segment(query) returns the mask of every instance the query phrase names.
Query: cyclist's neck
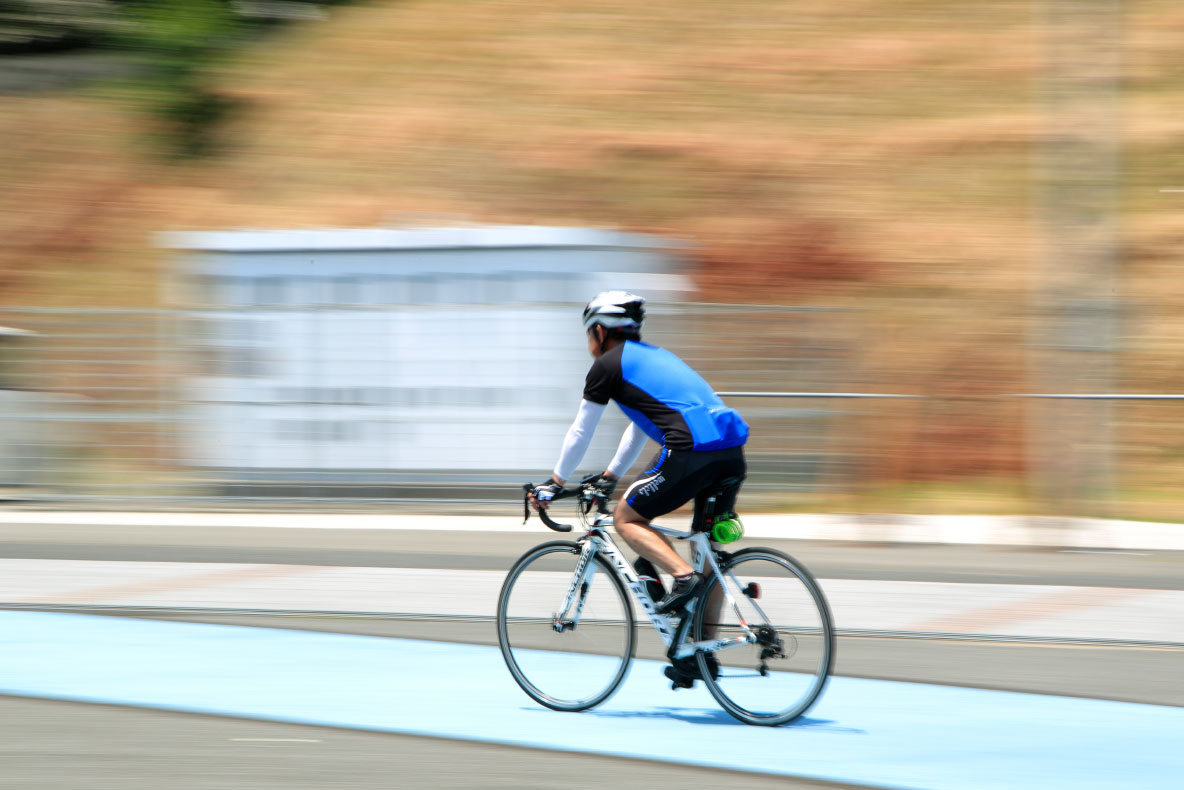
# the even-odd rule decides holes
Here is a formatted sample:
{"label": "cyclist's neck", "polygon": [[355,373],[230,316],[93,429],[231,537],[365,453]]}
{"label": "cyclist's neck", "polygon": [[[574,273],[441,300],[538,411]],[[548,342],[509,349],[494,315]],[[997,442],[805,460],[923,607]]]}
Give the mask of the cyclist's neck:
{"label": "cyclist's neck", "polygon": [[594,358],[598,358],[619,346],[623,345],[629,340],[619,337],[607,337],[602,341],[590,348]]}

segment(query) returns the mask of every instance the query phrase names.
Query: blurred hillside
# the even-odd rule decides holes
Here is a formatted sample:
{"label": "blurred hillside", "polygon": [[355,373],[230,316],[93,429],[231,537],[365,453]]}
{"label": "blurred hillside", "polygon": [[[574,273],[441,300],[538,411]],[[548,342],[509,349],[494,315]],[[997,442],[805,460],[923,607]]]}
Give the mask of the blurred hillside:
{"label": "blurred hillside", "polygon": [[[694,242],[700,298],[711,301],[807,304],[853,308],[866,336],[856,389],[948,395],[955,400],[899,408],[875,427],[884,478],[924,481],[965,478],[1009,481],[1022,470],[1024,451],[1019,407],[978,405],[975,397],[1026,391],[1031,273],[1040,238],[1033,210],[1033,149],[1043,131],[1036,87],[1043,52],[1033,2],[1013,0],[952,4],[935,0],[752,2],[441,2],[375,0],[332,8],[321,21],[301,22],[202,66],[196,78],[231,109],[217,125],[212,156],[182,159],[162,157],[152,139],[171,127],[145,112],[133,87],[103,81],[51,92],[9,92],[0,119],[0,300],[3,304],[154,305],[168,257],[150,246],[150,233],[167,228],[366,226],[449,216],[476,222],[604,225],[665,234]],[[1127,304],[1119,385],[1126,392],[1184,392],[1184,290],[1175,271],[1184,230],[1184,195],[1159,192],[1184,185],[1183,51],[1184,6],[1164,0],[1125,3],[1121,299]],[[1159,497],[1184,473],[1184,437],[1167,405],[1125,412],[1121,428],[1133,467],[1131,502]]]}

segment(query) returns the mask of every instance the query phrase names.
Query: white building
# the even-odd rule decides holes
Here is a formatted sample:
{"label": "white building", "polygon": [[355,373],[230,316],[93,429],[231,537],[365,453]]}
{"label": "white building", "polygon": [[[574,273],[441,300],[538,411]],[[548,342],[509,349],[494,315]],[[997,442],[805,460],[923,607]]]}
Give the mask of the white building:
{"label": "white building", "polygon": [[[546,472],[554,463],[563,433],[575,413],[589,361],[579,310],[594,293],[611,288],[631,289],[659,302],[685,298],[689,289],[669,240],[595,229],[520,226],[452,228],[185,232],[163,233],[158,243],[183,253],[173,301],[192,310],[200,370],[189,386],[192,464],[255,477],[363,482],[387,479],[390,472]],[[588,471],[608,460],[625,423],[614,409],[584,464]]]}

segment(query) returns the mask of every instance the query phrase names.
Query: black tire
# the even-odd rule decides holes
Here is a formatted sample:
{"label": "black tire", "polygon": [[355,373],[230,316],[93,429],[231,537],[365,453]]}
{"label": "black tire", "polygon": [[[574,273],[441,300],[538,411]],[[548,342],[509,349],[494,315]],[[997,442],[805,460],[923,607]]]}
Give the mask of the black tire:
{"label": "black tire", "polygon": [[[727,588],[737,600],[750,630],[762,629],[767,642],[724,649],[714,654],[720,665],[718,678],[712,678],[705,652],[696,655],[701,676],[713,697],[728,713],[747,724],[773,726],[787,723],[805,714],[822,697],[833,666],[835,651],[833,620],[826,600],[814,577],[798,562],[785,553],[771,549],[754,547],[737,552],[721,567],[721,572],[738,580],[739,586],[751,594],[739,595],[730,582]],[[734,613],[724,601],[713,635],[708,627],[709,603],[719,584],[714,575],[699,595],[692,632],[694,641],[744,634]],[[780,651],[780,656],[760,656],[765,649]]]}
{"label": "black tire", "polygon": [[[583,545],[569,541],[551,541],[532,548],[518,559],[509,571],[499,595],[497,611],[498,642],[506,665],[517,684],[537,703],[558,711],[579,711],[595,707],[611,697],[627,676],[636,645],[632,603],[622,582],[602,555],[594,557],[595,571],[588,593],[590,599],[580,623],[570,630],[556,631],[554,617],[570,584]],[[522,579],[527,570],[540,573],[529,585]],[[555,666],[538,667],[553,656]],[[539,579],[544,579],[541,593],[537,588]]]}

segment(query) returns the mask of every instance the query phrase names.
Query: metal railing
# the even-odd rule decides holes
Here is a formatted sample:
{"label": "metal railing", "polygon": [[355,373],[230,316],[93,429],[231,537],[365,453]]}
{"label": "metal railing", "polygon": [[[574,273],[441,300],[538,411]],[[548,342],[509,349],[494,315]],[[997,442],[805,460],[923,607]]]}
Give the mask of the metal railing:
{"label": "metal railing", "polygon": [[[508,318],[494,311],[476,316],[470,306],[422,305],[306,309],[172,310],[5,309],[0,322],[27,332],[0,345],[0,496],[17,503],[88,507],[236,507],[250,504],[384,507],[407,502],[434,507],[461,506],[453,490],[478,487],[486,501],[510,496],[518,484],[549,469],[579,401],[588,358],[571,305],[519,305]],[[756,388],[793,380],[822,389],[846,383],[856,337],[836,311],[673,304],[652,311],[645,339],[671,348],[718,386]],[[745,409],[756,435],[750,447],[752,491],[817,490],[837,481],[834,471],[853,460],[836,449],[834,408],[766,405]],[[613,408],[606,416],[584,466],[607,461],[626,422]]]}
{"label": "metal railing", "polygon": [[[571,305],[534,306],[513,315],[518,334],[494,336],[495,319],[450,306],[354,306],[349,309],[125,310],[0,309],[0,325],[22,329],[0,336],[0,497],[19,506],[207,508],[265,506],[461,508],[513,497],[519,483],[548,471],[578,402],[588,361],[578,327],[569,327]],[[1023,403],[1119,402],[1113,447],[1108,431],[1090,452],[1103,453],[1126,479],[1161,474],[1178,432],[1179,414],[1156,403],[1184,400],[1181,394],[1068,392],[952,395],[856,391],[863,382],[853,360],[861,339],[857,314],[838,311],[719,305],[673,305],[653,311],[645,339],[677,352],[740,408],[752,428],[746,496],[768,506],[791,505],[800,494],[850,493],[882,479],[915,480],[1032,475],[1035,463],[1064,508],[1110,484],[1073,465],[1072,446],[1050,461],[1025,456],[1024,432],[1048,430]],[[587,471],[610,456],[625,419],[610,409],[584,464]],[[458,499],[455,490],[480,489],[477,499]]]}

